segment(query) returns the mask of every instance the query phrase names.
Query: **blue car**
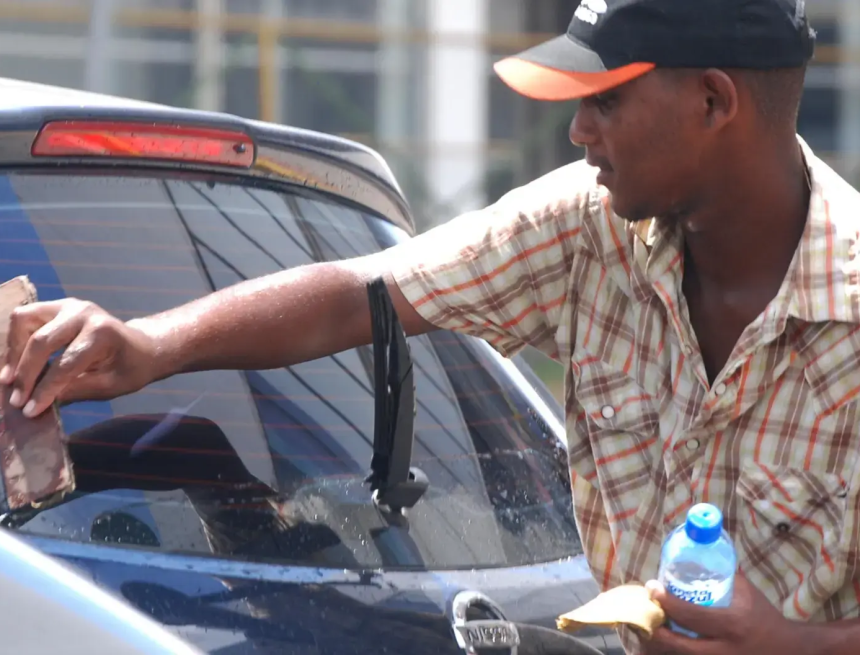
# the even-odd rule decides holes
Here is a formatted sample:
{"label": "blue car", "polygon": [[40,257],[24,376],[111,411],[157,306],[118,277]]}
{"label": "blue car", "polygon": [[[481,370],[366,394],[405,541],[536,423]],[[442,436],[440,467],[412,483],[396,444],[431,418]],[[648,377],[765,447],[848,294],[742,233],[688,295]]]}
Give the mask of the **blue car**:
{"label": "blue car", "polygon": [[[196,372],[173,377],[118,399],[67,404],[61,410],[77,487],[58,504],[4,514],[0,523],[28,544],[61,561],[200,651],[225,655],[446,654],[496,652],[570,653],[572,640],[554,629],[556,617],[597,595],[573,520],[561,408],[520,359],[505,360],[483,341],[443,332],[405,340],[385,292],[371,284],[375,344],[291,367],[267,370]],[[348,140],[288,127],[9,80],[0,81],[0,281],[27,274],[43,301],[71,296],[94,301],[119,317],[131,318],[159,312],[243,280],[314,262],[330,261],[377,252],[410,238],[415,229],[408,205],[385,161],[376,152]],[[582,640],[605,653],[622,653],[613,632],[585,629]]]}

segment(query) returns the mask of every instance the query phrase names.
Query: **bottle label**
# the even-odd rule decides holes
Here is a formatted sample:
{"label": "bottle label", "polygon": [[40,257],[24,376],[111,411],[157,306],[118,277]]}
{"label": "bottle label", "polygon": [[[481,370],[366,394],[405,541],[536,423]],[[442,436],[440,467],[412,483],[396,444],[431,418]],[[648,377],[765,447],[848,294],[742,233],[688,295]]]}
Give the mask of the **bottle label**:
{"label": "bottle label", "polygon": [[666,586],[667,590],[675,596],[685,601],[704,606],[709,606],[713,604],[714,600],[713,594],[711,590],[698,587],[689,587],[673,581],[667,581]]}
{"label": "bottle label", "polygon": [[665,576],[663,583],[667,590],[675,596],[688,602],[702,606],[723,606],[728,605],[731,599],[732,579],[721,581],[712,581],[692,583],[683,583],[669,576]]}

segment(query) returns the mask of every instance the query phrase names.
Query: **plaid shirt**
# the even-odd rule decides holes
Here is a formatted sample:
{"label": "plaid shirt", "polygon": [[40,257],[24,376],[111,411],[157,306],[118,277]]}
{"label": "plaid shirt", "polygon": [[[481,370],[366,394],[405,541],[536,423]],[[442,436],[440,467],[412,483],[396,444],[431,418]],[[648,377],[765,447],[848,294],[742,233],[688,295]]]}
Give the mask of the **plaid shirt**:
{"label": "plaid shirt", "polygon": [[[719,505],[739,555],[739,568],[787,617],[799,620],[831,621],[860,615],[860,582],[857,565],[860,524],[860,404],[860,196],[801,142],[812,179],[811,205],[806,227],[781,289],[765,310],[744,332],[720,375],[709,384],[682,293],[682,237],[679,231],[658,221],[631,224],[612,213],[607,191],[595,183],[596,170],[578,161],[511,192],[489,208],[462,216],[411,241],[394,267],[395,278],[414,307],[434,325],[483,338],[507,356],[529,344],[565,366],[567,442],[576,519],[591,570],[602,589],[656,577],[663,539],[696,501]],[[637,652],[635,638],[621,631],[628,651]]]}

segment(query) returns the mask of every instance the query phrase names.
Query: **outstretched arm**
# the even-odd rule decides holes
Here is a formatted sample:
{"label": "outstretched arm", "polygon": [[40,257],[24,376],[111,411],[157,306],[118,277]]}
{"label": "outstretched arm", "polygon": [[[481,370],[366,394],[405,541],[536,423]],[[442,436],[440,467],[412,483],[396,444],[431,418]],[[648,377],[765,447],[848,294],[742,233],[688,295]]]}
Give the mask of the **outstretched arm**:
{"label": "outstretched arm", "polygon": [[[25,407],[27,415],[38,415],[57,399],[64,401],[111,398],[138,390],[151,382],[182,372],[217,369],[270,369],[316,359],[371,342],[371,325],[366,283],[377,276],[384,275],[398,315],[408,335],[430,332],[434,327],[420,316],[403,296],[387,269],[392,250],[347,261],[310,265],[243,282],[165,312],[125,323],[93,304],[74,299],[32,304],[15,310],[11,320],[7,359],[0,375],[0,383],[13,385],[12,404]],[[64,351],[52,362],[40,380],[52,353]]]}

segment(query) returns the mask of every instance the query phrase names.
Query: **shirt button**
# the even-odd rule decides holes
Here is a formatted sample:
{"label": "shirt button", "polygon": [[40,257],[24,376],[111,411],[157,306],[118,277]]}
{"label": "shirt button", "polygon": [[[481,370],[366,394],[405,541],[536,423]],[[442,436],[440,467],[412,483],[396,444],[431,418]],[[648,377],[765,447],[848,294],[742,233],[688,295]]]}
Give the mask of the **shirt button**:
{"label": "shirt button", "polygon": [[725,384],[723,383],[718,383],[714,389],[714,393],[718,396],[721,396],[726,392],[727,388]]}
{"label": "shirt button", "polygon": [[694,439],[687,440],[685,445],[688,450],[693,451],[699,448],[700,443],[697,439],[693,438]]}
{"label": "shirt button", "polygon": [[688,344],[684,346],[684,351],[687,355],[691,355],[693,351],[693,350],[692,346]]}
{"label": "shirt button", "polygon": [[786,534],[790,531],[790,524],[783,522],[776,525],[776,532],[778,536],[782,536]]}
{"label": "shirt button", "polygon": [[615,411],[613,407],[608,405],[601,408],[601,415],[606,419],[610,419],[614,417]]}

